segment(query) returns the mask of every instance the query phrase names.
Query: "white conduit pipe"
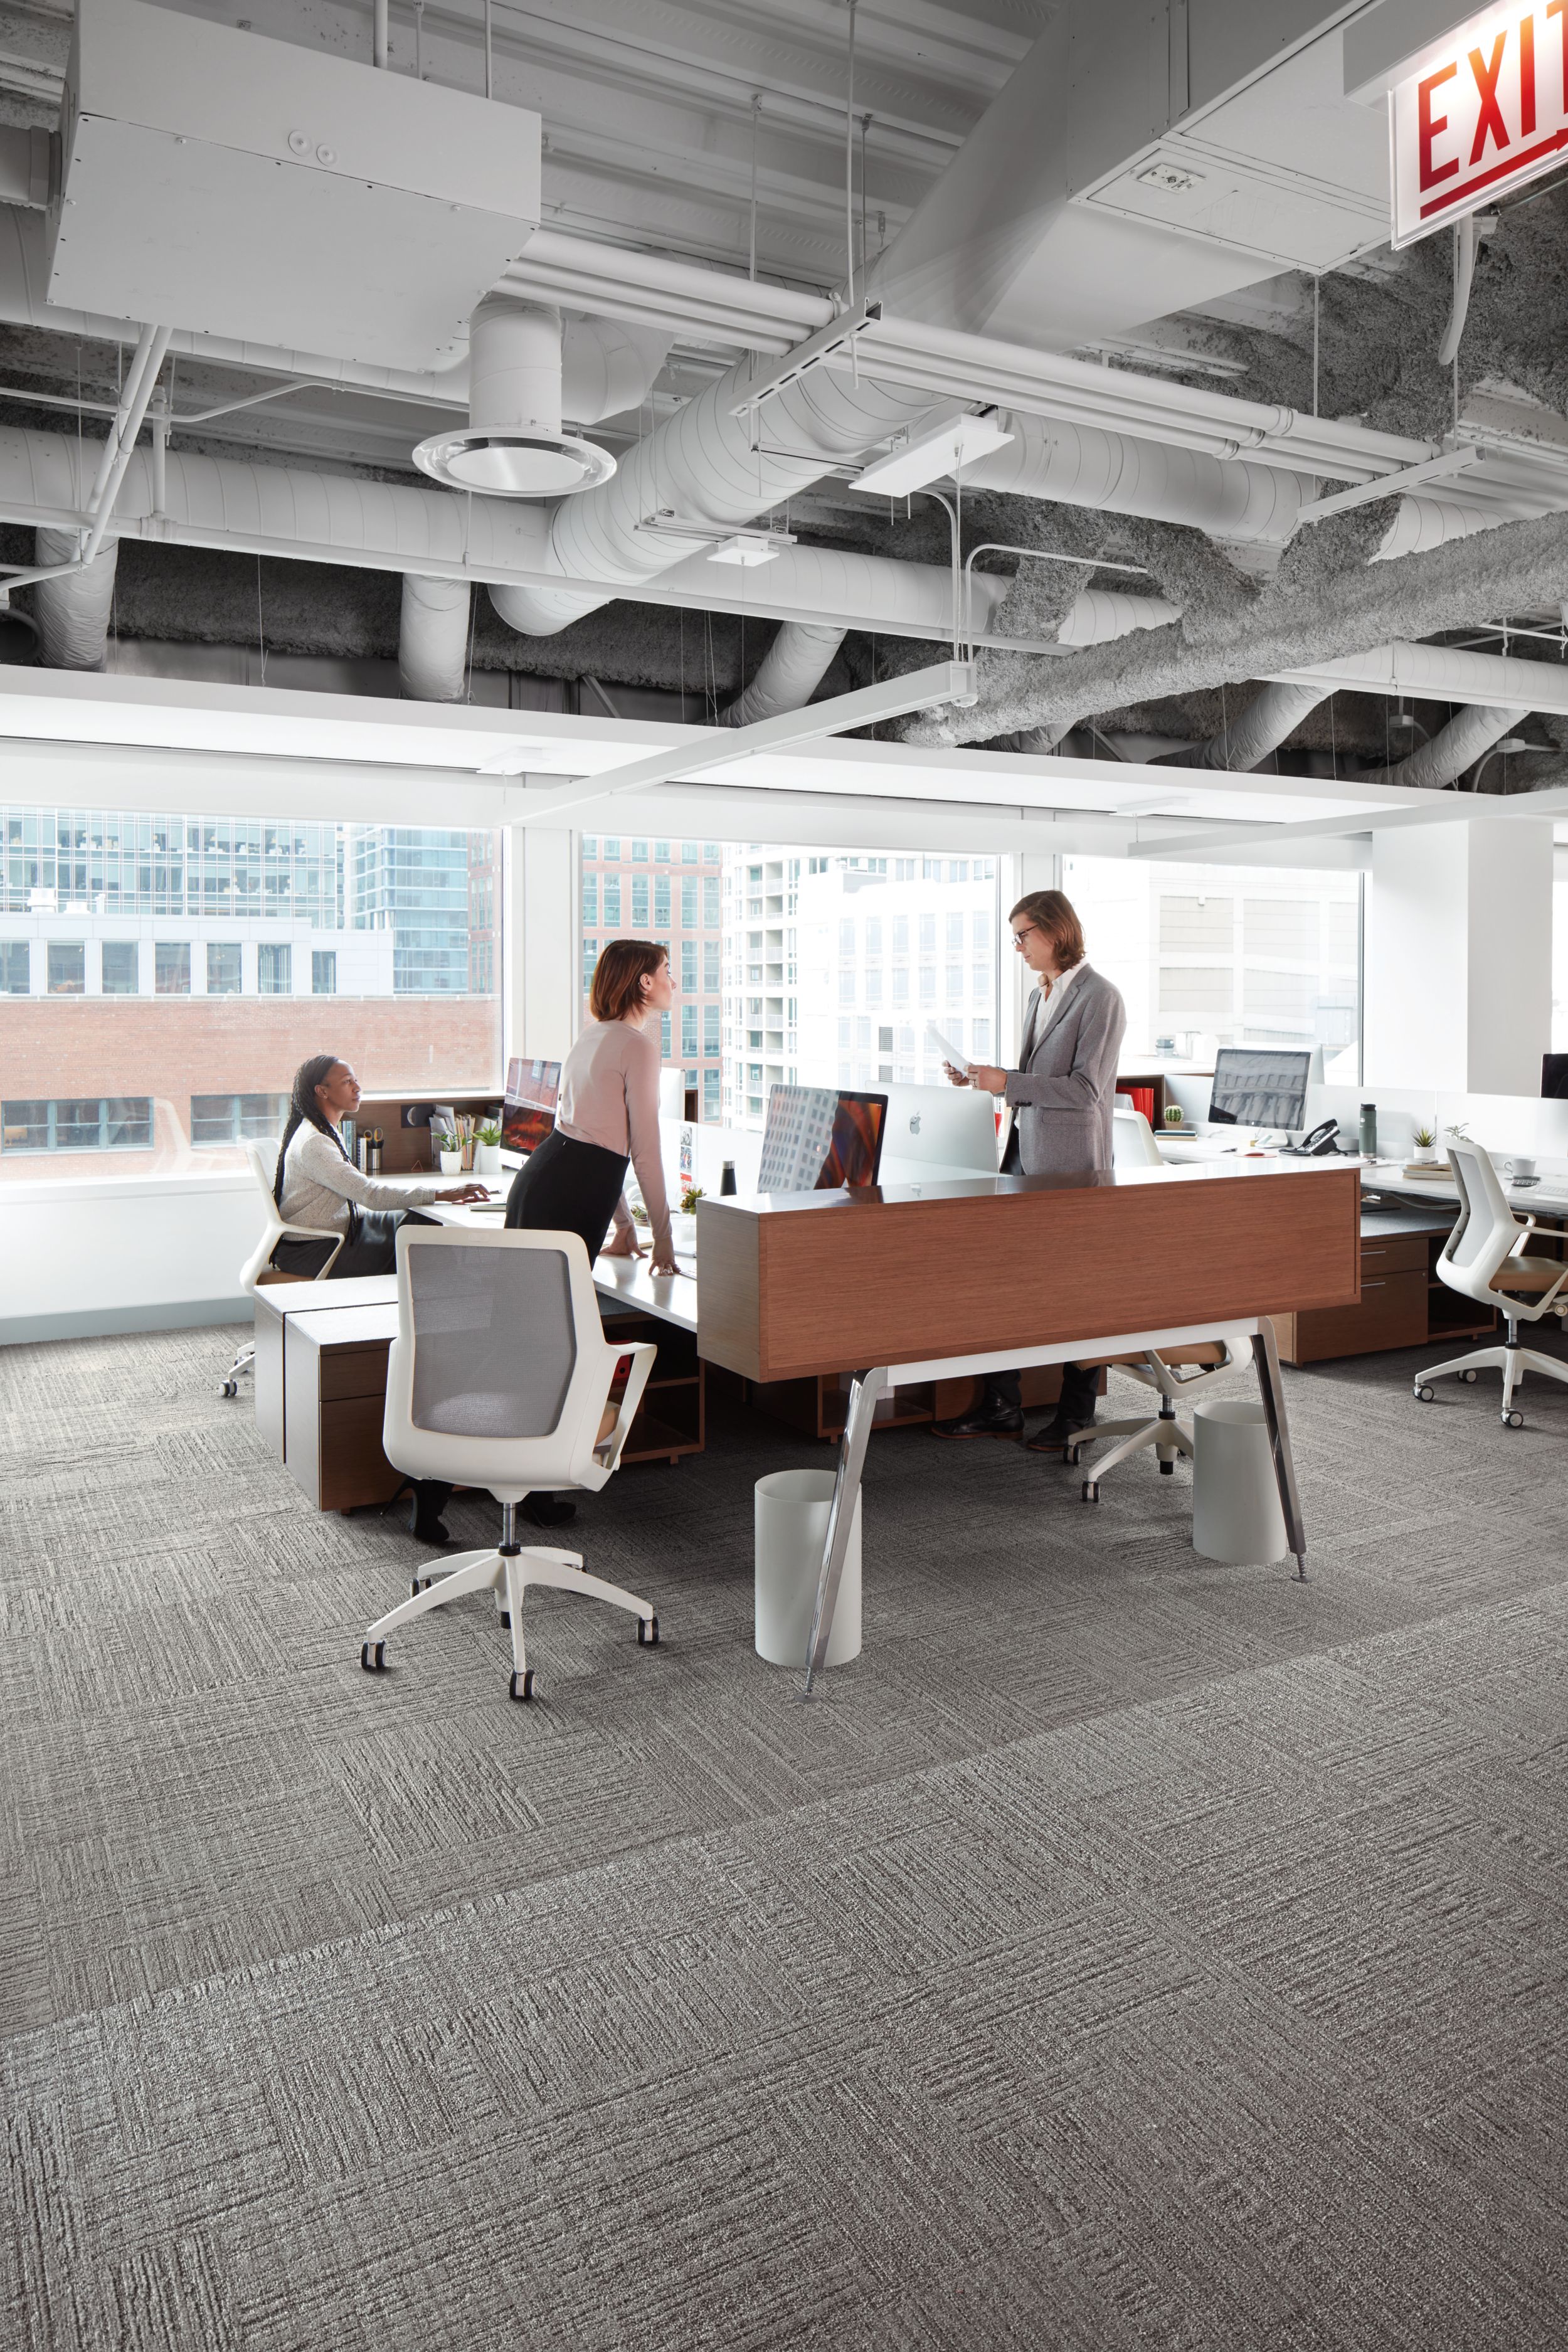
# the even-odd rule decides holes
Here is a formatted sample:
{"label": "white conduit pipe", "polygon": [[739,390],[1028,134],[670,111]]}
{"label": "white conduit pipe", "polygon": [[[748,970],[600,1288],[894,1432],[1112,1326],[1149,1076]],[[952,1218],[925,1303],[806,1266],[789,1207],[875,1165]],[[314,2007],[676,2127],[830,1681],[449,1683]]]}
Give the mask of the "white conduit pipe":
{"label": "white conduit pipe", "polygon": [[1228,727],[1208,741],[1174,753],[1163,754],[1152,763],[1245,773],[1255,771],[1327,696],[1330,689],[1313,685],[1268,683]]}
{"label": "white conduit pipe", "polygon": [[398,659],[402,689],[405,698],[448,703],[461,701],[465,692],[470,616],[470,589],[466,582],[405,573],[402,584]]}
{"label": "white conduit pipe", "polygon": [[742,694],[721,713],[721,724],[740,727],[806,706],[838,652],[847,632],[837,626],[787,622],[782,623],[759,668]]}
{"label": "white conduit pipe", "polygon": [[[33,590],[39,637],[41,665],[47,668],[101,672],[106,667],[107,638],[111,614],[117,568],[117,545],[113,538],[87,567],[59,578],[37,582]],[[80,552],[80,533],[74,530],[41,529],[37,532],[37,554],[39,567],[72,563]]]}
{"label": "white conduit pipe", "polygon": [[1400,762],[1357,776],[1356,782],[1435,789],[1446,787],[1474,764],[1518,722],[1521,714],[1516,707],[1473,705],[1458,711],[1449,722]]}

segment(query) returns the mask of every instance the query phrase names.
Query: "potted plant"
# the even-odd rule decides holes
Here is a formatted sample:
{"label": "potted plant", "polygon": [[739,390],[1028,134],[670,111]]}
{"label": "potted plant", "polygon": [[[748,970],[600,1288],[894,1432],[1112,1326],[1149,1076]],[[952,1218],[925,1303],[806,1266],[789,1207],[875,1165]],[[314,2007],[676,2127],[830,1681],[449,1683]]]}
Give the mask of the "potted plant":
{"label": "potted plant", "polygon": [[1415,1164],[1435,1164],[1436,1158],[1435,1128],[1429,1122],[1415,1126],[1413,1134],[1413,1156]]}
{"label": "potted plant", "polygon": [[474,1160],[474,1173],[481,1175],[498,1175],[500,1171],[501,1126],[494,1120],[489,1120],[479,1125],[476,1133],[476,1147]]}
{"label": "potted plant", "polygon": [[1178,1128],[1184,1124],[1184,1114],[1180,1103],[1171,1103],[1166,1105],[1163,1114],[1163,1121],[1166,1127]]}
{"label": "potted plant", "polygon": [[462,1172],[463,1148],[461,1136],[456,1133],[441,1131],[434,1137],[439,1161],[440,1172],[444,1175],[457,1175]]}

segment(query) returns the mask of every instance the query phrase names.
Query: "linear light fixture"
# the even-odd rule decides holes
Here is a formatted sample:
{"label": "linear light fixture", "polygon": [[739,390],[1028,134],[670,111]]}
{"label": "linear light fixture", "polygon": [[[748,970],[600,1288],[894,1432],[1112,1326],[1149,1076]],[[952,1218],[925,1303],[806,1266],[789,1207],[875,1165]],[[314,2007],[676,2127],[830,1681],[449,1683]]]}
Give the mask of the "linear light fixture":
{"label": "linear light fixture", "polygon": [[642,517],[634,528],[639,532],[691,540],[708,543],[707,561],[751,568],[772,562],[781,551],[797,543],[796,534],[769,527],[719,527],[683,518],[668,509],[658,509],[653,515]]}
{"label": "linear light fixture", "polygon": [[978,672],[973,662],[948,661],[739,729],[715,730],[701,742],[672,747],[637,761],[528,796],[522,813],[522,822],[558,815],[583,804],[642,791],[757,753],[784,751],[800,743],[919,710],[946,706],[971,707],[978,698]]}
{"label": "linear light fixture", "polygon": [[511,776],[525,772],[535,756],[550,748],[538,741],[509,743],[505,748],[494,752],[480,764],[474,772],[482,775]]}
{"label": "linear light fixture", "polygon": [[896,497],[909,494],[961,469],[963,466],[1009,444],[1015,436],[1000,424],[994,409],[976,415],[960,414],[938,427],[903,444],[862,470],[855,478],[855,488]]}

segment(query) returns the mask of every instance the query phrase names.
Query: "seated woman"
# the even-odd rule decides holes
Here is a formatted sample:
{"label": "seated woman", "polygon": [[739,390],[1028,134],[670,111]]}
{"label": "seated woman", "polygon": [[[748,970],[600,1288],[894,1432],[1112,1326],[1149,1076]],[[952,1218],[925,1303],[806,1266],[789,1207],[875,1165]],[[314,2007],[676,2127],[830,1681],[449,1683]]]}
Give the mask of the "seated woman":
{"label": "seated woman", "polygon": [[[351,1066],[325,1053],[303,1062],[293,1078],[289,1113],[279,1155],[273,1193],[285,1221],[348,1236],[331,1266],[328,1279],[380,1275],[395,1271],[395,1234],[406,1216],[422,1224],[433,1222],[417,1214],[418,1207],[435,1202],[460,1202],[485,1199],[486,1188],[475,1183],[453,1188],[385,1183],[363,1174],[351,1160],[338,1129],[342,1118],[356,1111],[362,1092]],[[273,1264],[279,1272],[315,1277],[329,1252],[330,1243],[282,1240],[274,1250]]]}

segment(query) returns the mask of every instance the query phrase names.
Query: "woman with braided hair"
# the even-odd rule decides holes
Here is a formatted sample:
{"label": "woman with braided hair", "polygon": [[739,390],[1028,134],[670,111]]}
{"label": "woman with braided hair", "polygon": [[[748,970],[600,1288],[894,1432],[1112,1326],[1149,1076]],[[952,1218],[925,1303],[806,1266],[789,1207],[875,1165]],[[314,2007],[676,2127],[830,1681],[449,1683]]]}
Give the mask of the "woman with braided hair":
{"label": "woman with braided hair", "polygon": [[[353,1163],[338,1130],[342,1118],[356,1111],[362,1091],[351,1067],[330,1053],[310,1057],[295,1073],[274,1183],[274,1197],[286,1222],[347,1234],[328,1278],[382,1275],[395,1270],[395,1234],[405,1215],[423,1224],[433,1221],[418,1216],[418,1208],[437,1201],[458,1202],[486,1199],[486,1188],[474,1183],[454,1188],[385,1183],[366,1175]],[[278,1271],[314,1277],[326,1257],[330,1244],[285,1240],[279,1243],[272,1260]]]}

